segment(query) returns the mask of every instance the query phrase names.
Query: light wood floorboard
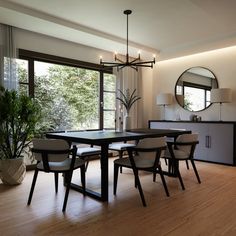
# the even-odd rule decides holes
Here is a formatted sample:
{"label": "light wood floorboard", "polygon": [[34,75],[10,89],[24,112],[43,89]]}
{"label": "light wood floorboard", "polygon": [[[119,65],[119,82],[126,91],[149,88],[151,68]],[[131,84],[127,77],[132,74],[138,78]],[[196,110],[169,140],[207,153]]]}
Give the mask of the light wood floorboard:
{"label": "light wood floorboard", "polygon": [[[84,235],[88,236],[93,235],[99,236],[108,235],[116,236],[163,235],[174,236],[217,235],[236,236],[236,167],[197,162],[196,163],[203,184],[198,184],[192,169],[187,170],[185,164],[181,164],[181,171],[186,188],[185,192],[181,190],[178,180],[174,178],[166,177],[171,197],[167,198],[158,175],[156,183],[152,183],[152,175],[141,172],[141,181],[148,207],[144,208],[141,203],[138,191],[134,187],[133,173],[129,170],[123,168],[123,174],[119,174],[117,196],[113,196],[113,159],[110,159],[109,182],[109,203],[102,203],[71,190],[68,201],[67,210],[64,215],[61,210],[65,191],[60,175],[58,195],[54,191],[54,178],[53,174],[39,173],[38,179],[30,207],[26,205],[33,174],[33,170],[28,172],[23,183],[18,186],[10,187],[0,184],[0,236],[23,235]],[[88,167],[87,180],[87,185],[94,189],[99,184],[100,172],[99,161],[92,161]],[[74,172],[74,182],[80,181],[80,173]]]}

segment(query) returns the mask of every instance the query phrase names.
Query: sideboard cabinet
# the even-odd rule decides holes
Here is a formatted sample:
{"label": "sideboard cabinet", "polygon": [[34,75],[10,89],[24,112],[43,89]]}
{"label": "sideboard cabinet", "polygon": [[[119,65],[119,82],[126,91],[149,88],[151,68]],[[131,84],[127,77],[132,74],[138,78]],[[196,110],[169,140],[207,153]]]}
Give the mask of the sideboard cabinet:
{"label": "sideboard cabinet", "polygon": [[149,120],[149,128],[153,129],[157,128],[158,129],[183,129],[190,130],[194,133],[198,133],[199,137],[199,143],[196,149],[194,158],[197,160],[201,160],[211,162],[232,165],[236,165],[236,140],[235,136],[236,122],[219,122],[203,121],[199,122],[183,121],[167,121]]}

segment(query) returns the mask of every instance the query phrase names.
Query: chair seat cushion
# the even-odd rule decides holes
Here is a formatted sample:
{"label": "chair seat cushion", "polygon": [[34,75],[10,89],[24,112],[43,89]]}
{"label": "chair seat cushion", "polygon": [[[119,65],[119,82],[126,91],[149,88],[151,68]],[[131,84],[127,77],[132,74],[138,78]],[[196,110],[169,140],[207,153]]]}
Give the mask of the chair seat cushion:
{"label": "chair seat cushion", "polygon": [[91,147],[81,147],[80,149],[80,146],[77,150],[77,156],[83,157],[84,156],[88,156],[97,155],[101,154],[101,150],[99,148]]}
{"label": "chair seat cushion", "polygon": [[[72,158],[71,160],[71,158],[67,158],[66,160],[59,162],[49,162],[49,166],[51,171],[59,171],[63,172],[64,171],[68,171],[70,168]],[[76,169],[84,165],[85,165],[85,161],[81,159],[77,158],[75,161],[74,168],[72,169]],[[44,171],[43,162],[40,162],[37,164],[37,168],[40,170]]]}
{"label": "chair seat cushion", "polygon": [[[186,160],[184,159],[189,159],[189,153],[182,150],[174,150],[173,149],[174,153],[176,159],[181,159],[179,160],[183,159]],[[169,159],[172,158],[170,154],[169,150],[166,150],[163,157],[165,157]]]}
{"label": "chair seat cushion", "polygon": [[133,147],[137,146],[135,144],[127,143],[113,143],[109,145],[109,149],[111,150],[120,151],[126,150],[127,147]]}
{"label": "chair seat cushion", "polygon": [[[150,158],[143,156],[145,155],[140,156],[141,155],[137,156],[134,156],[134,160],[137,168],[149,168],[153,167],[154,163],[154,158]],[[126,167],[131,168],[131,165],[129,157],[125,158],[121,158],[114,160],[114,164],[118,164],[118,165]]]}

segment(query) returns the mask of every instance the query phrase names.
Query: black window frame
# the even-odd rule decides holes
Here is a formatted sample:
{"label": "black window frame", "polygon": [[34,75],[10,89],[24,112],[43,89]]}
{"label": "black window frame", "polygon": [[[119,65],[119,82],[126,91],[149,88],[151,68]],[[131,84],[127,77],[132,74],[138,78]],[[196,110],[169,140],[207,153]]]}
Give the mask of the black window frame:
{"label": "black window frame", "polygon": [[98,130],[103,130],[104,119],[103,112],[103,107],[104,101],[103,97],[104,87],[103,85],[104,81],[104,73],[111,74],[113,74],[112,68],[107,68],[99,64],[92,63],[73,59],[58,56],[37,52],[23,49],[19,49],[18,54],[19,52],[19,59],[26,60],[28,61],[28,83],[29,89],[28,89],[30,97],[34,97],[34,62],[37,61],[56,64],[60,65],[77,67],[78,68],[93,70],[99,72],[100,77],[99,80],[99,115],[100,117],[99,122],[99,126]]}

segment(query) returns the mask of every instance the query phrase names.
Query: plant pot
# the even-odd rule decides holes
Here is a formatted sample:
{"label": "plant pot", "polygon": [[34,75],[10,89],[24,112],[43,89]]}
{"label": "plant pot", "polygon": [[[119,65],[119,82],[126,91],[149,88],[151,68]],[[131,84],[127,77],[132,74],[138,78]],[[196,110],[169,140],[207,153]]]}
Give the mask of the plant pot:
{"label": "plant pot", "polygon": [[0,160],[0,178],[4,184],[9,185],[15,185],[20,184],[23,180],[25,176],[26,172],[26,167],[22,157],[17,159],[12,159]]}

